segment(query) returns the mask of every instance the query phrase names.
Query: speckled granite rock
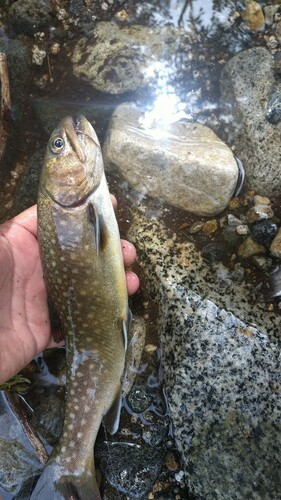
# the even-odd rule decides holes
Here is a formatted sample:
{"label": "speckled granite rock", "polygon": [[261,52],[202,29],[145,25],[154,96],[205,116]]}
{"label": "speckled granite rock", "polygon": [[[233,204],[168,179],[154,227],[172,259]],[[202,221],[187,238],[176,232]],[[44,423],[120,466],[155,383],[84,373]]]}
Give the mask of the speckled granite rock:
{"label": "speckled granite rock", "polygon": [[219,213],[226,207],[232,196],[236,186],[238,177],[238,169],[236,161],[230,149],[208,128],[200,124],[185,122],[177,122],[162,128],[147,128],[142,125],[146,118],[145,112],[131,103],[124,103],[117,107],[112,116],[106,137],[103,150],[106,169],[120,175],[141,193],[146,194],[199,215],[209,216]]}
{"label": "speckled granite rock", "polygon": [[150,83],[155,82],[159,74],[166,76],[174,71],[171,67],[171,59],[176,52],[179,42],[180,29],[169,26],[158,28],[151,28],[141,25],[121,26],[108,22],[98,22],[91,36],[80,40],[76,45],[72,58],[74,75],[91,84],[94,88],[100,91],[113,94],[120,94],[143,87]]}
{"label": "speckled granite rock", "polygon": [[251,188],[255,189],[261,194],[270,196],[281,191],[280,133],[281,129],[281,123],[275,124],[269,123],[266,118],[267,102],[270,90],[275,81],[273,67],[273,59],[270,53],[264,47],[257,47],[239,53],[226,64],[221,76],[221,100],[224,118],[226,122],[225,131],[227,135],[227,143],[234,144],[237,156],[244,162],[247,178]]}
{"label": "speckled granite rock", "polygon": [[197,497],[207,499],[266,499],[279,498],[281,487],[280,465],[281,427],[280,423],[281,407],[280,349],[278,342],[280,335],[280,320],[266,310],[266,306],[250,301],[253,292],[250,286],[243,283],[232,283],[205,263],[191,243],[179,244],[174,237],[170,237],[160,222],[154,218],[148,221],[144,215],[138,213],[132,226],[129,237],[136,245],[150,292],[159,305],[159,320],[162,348],[162,362],[164,381],[174,427],[175,436],[191,492]]}

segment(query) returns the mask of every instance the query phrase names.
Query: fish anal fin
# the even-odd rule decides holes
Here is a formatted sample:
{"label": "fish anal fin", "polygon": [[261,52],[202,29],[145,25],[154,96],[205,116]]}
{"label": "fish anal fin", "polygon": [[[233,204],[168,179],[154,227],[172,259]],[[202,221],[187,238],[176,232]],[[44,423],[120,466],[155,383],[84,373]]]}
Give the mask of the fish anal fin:
{"label": "fish anal fin", "polygon": [[107,227],[103,217],[98,211],[93,202],[89,202],[88,208],[89,220],[94,228],[95,240],[97,256],[106,246],[108,241],[108,235],[109,235]]}
{"label": "fish anal fin", "polygon": [[119,425],[121,409],[122,402],[121,383],[117,388],[116,392],[115,397],[112,404],[110,408],[106,414],[103,419],[103,423],[106,429],[110,434],[114,434],[117,432]]}
{"label": "fish anal fin", "polygon": [[55,342],[58,343],[65,339],[64,338],[63,334],[59,317],[53,304],[51,300],[48,297],[48,304],[51,328],[52,335],[54,339]]}

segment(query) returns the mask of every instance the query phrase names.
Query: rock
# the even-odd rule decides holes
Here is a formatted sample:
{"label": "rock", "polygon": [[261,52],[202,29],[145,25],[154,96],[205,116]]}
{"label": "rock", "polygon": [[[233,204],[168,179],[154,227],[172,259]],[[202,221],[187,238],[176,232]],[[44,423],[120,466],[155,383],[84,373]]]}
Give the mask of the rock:
{"label": "rock", "polygon": [[211,216],[221,212],[227,206],[235,189],[238,177],[238,168],[234,157],[230,149],[208,128],[200,124],[184,122],[178,122],[168,125],[164,128],[147,128],[141,124],[146,117],[145,112],[131,103],[127,103],[119,105],[112,116],[106,137],[103,150],[106,169],[119,175],[126,180],[137,190],[143,194],[151,196],[199,215]]}
{"label": "rock", "polygon": [[246,9],[241,11],[241,16],[243,20],[247,23],[248,27],[251,31],[254,31],[263,30],[265,26],[265,20],[263,12],[261,7],[258,2],[251,0],[250,0],[246,2],[245,8]]}
{"label": "rock", "polygon": [[205,222],[203,226],[202,231],[205,235],[210,235],[216,232],[218,228],[218,224],[216,220],[217,219],[213,219]]}
{"label": "rock", "polygon": [[118,443],[108,442],[101,446],[97,446],[97,456],[99,460],[101,469],[109,483],[120,492],[125,494],[132,500],[144,498],[145,494],[151,489],[159,474],[162,466],[165,460],[165,451],[162,449],[155,449],[147,445],[138,445],[130,443]]}
{"label": "rock", "polygon": [[141,25],[121,26],[108,22],[99,22],[89,37],[80,39],[76,45],[72,57],[74,75],[92,85],[98,91],[113,94],[120,94],[138,89],[156,81],[158,76],[164,72],[166,76],[171,70],[171,59],[177,51],[179,42],[180,30],[171,26],[167,26],[160,28],[152,28]]}
{"label": "rock", "polygon": [[130,392],[127,397],[127,402],[132,412],[138,414],[142,413],[147,410],[150,406],[152,402],[152,399],[145,389],[145,388],[141,387],[133,386]]}
{"label": "rock", "polygon": [[281,123],[274,125],[268,122],[266,118],[266,105],[269,92],[275,82],[273,58],[266,48],[257,47],[239,53],[227,62],[223,70],[221,80],[221,102],[226,123],[225,128],[228,143],[235,145],[237,155],[243,162],[250,187],[261,194],[269,197],[281,191],[280,133],[281,129]]}
{"label": "rock", "polygon": [[280,228],[277,233],[272,242],[270,247],[270,251],[272,255],[280,259],[281,259],[281,228]]}
{"label": "rock", "polygon": [[222,281],[203,260],[191,243],[180,243],[175,236],[171,236],[157,218],[148,219],[142,212],[136,214],[128,238],[135,243],[150,295],[154,297],[159,307],[159,325],[161,340],[163,378],[177,445],[181,454],[182,464],[190,489],[190,494],[200,498],[234,498],[238,500],[248,498],[278,498],[281,486],[281,476],[275,472],[280,469],[281,428],[280,424],[281,410],[280,346],[280,320],[262,304],[253,301],[253,288],[243,283]]}
{"label": "rock", "polygon": [[262,220],[253,224],[253,225],[251,229],[251,235],[253,239],[254,240],[258,243],[259,243],[268,247],[271,243],[273,239],[276,234],[278,229],[277,225],[270,220]]}
{"label": "rock", "polygon": [[274,215],[273,211],[269,205],[255,204],[254,206],[249,209],[246,215],[248,222],[251,223],[261,220],[266,219],[272,218]]}
{"label": "rock", "polygon": [[52,10],[50,2],[47,0],[18,0],[12,4],[9,10],[10,17],[10,21],[13,27],[17,33],[22,33],[27,35],[32,36],[37,32],[41,30],[50,23]]}
{"label": "rock", "polygon": [[9,492],[15,492],[20,485],[27,480],[30,479],[39,474],[42,468],[36,456],[31,452],[26,450],[21,444],[16,441],[10,440],[4,440],[1,436],[0,443],[0,487]]}
{"label": "rock", "polygon": [[248,258],[254,255],[263,254],[265,253],[265,249],[264,246],[256,242],[249,235],[243,242],[239,247],[238,250],[238,255],[243,258]]}
{"label": "rock", "polygon": [[202,249],[202,256],[210,262],[213,263],[221,261],[225,254],[224,248],[220,244],[213,242],[206,244]]}

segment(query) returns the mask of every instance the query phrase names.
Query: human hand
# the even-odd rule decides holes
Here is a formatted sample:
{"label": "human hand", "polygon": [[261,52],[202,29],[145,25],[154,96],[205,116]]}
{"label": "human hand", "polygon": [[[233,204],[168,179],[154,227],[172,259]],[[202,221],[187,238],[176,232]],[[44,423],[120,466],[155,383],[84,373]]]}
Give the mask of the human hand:
{"label": "human hand", "polygon": [[[37,207],[35,205],[0,226],[0,384],[5,381],[22,369],[40,352],[49,347],[59,346],[52,339],[47,297],[37,238]],[[130,265],[136,260],[136,252],[134,246],[125,240],[121,240],[125,267]],[[139,280],[134,272],[126,272],[128,295],[134,294],[139,286]],[[118,204],[112,195],[112,202],[114,207]]]}

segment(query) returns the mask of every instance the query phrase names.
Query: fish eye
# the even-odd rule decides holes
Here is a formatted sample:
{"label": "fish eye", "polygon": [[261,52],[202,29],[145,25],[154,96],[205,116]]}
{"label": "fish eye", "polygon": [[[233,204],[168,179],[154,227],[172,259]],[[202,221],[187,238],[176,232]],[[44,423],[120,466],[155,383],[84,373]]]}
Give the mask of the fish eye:
{"label": "fish eye", "polygon": [[50,148],[52,152],[57,153],[58,153],[62,151],[64,147],[64,142],[63,138],[59,137],[56,137],[51,141]]}

